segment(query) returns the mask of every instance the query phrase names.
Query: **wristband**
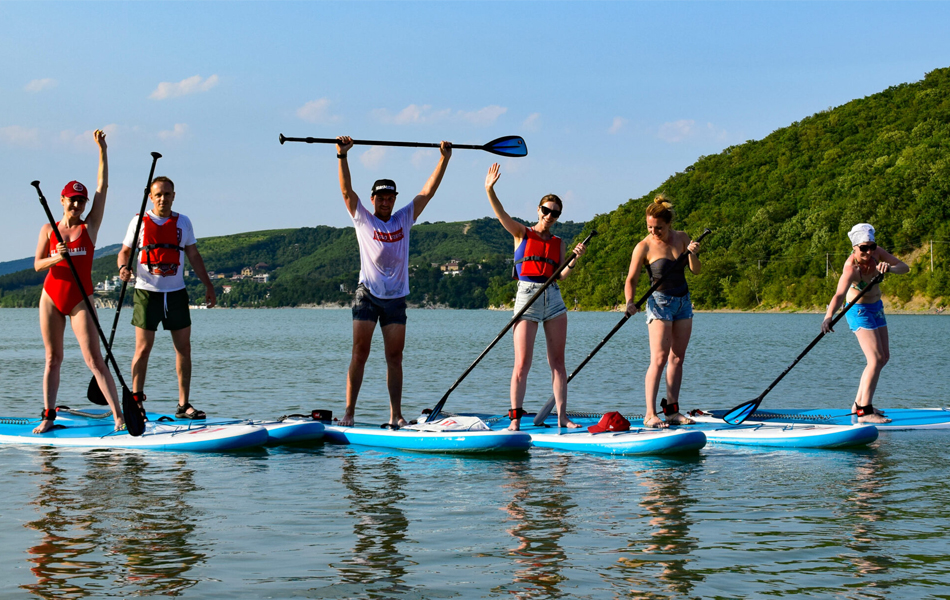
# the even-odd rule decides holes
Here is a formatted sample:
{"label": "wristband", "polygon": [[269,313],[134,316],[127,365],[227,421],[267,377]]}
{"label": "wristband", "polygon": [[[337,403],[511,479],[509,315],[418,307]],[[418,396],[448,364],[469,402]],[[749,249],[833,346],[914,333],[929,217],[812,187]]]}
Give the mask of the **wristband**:
{"label": "wristband", "polygon": [[339,159],[344,159],[348,156],[345,154],[339,154],[338,152],[337,157]]}

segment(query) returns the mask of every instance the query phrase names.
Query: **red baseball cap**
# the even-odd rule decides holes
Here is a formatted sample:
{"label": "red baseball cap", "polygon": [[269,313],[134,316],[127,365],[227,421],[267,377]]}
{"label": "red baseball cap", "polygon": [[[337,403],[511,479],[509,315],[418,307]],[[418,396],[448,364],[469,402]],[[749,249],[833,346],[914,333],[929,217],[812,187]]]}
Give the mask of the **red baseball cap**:
{"label": "red baseball cap", "polygon": [[79,196],[88,198],[87,188],[81,183],[75,180],[66,184],[60,196],[69,198]]}
{"label": "red baseball cap", "polygon": [[613,411],[605,414],[596,425],[589,426],[587,430],[591,433],[597,433],[609,431],[628,431],[631,423],[618,412]]}

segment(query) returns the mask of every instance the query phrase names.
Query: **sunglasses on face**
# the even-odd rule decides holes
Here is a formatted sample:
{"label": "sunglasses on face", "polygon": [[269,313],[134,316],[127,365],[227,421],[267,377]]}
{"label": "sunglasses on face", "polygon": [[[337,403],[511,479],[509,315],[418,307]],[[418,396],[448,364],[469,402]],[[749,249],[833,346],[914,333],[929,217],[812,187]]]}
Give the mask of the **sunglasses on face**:
{"label": "sunglasses on face", "polygon": [[539,207],[543,215],[550,216],[555,219],[559,218],[561,214],[561,210],[552,209],[542,205],[543,206],[539,206]]}
{"label": "sunglasses on face", "polygon": [[877,249],[877,244],[874,242],[869,242],[871,243],[859,245],[857,246],[860,251],[865,253],[872,252]]}

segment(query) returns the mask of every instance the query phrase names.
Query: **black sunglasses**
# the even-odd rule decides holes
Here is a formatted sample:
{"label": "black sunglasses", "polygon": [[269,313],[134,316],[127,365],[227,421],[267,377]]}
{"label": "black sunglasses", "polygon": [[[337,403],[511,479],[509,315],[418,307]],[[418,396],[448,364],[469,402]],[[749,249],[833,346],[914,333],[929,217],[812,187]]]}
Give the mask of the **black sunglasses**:
{"label": "black sunglasses", "polygon": [[558,210],[549,208],[543,205],[539,206],[539,207],[543,215],[547,216],[549,215],[556,219],[560,217],[562,211]]}
{"label": "black sunglasses", "polygon": [[869,242],[871,243],[859,245],[857,246],[860,251],[866,253],[875,251],[878,245],[874,242]]}

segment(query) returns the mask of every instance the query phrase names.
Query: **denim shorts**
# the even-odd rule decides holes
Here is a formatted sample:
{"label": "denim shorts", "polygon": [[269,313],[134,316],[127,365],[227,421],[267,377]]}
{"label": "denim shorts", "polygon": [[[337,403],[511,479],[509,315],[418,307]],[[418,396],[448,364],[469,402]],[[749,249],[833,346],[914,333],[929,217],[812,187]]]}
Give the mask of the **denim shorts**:
{"label": "denim shorts", "polygon": [[693,312],[690,293],[680,297],[667,295],[660,292],[654,292],[648,299],[646,308],[647,324],[654,320],[669,321],[671,322],[679,320],[690,319],[693,317]]}
{"label": "denim shorts", "polygon": [[852,332],[856,332],[860,329],[873,330],[883,327],[886,327],[886,323],[882,301],[878,300],[877,302],[869,304],[856,304],[845,314],[848,324]]}
{"label": "denim shorts", "polygon": [[[552,283],[527,310],[521,317],[521,319],[537,322],[547,321],[566,313],[567,309],[561,295],[557,283]],[[523,281],[518,281],[518,289],[514,309],[514,314],[518,313],[543,284]]]}
{"label": "denim shorts", "polygon": [[371,294],[364,285],[360,284],[357,288],[352,309],[352,317],[354,321],[366,321],[379,322],[380,326],[384,327],[390,324],[398,324],[405,325],[407,321],[406,310],[407,306],[405,297],[389,299],[380,299]]}

